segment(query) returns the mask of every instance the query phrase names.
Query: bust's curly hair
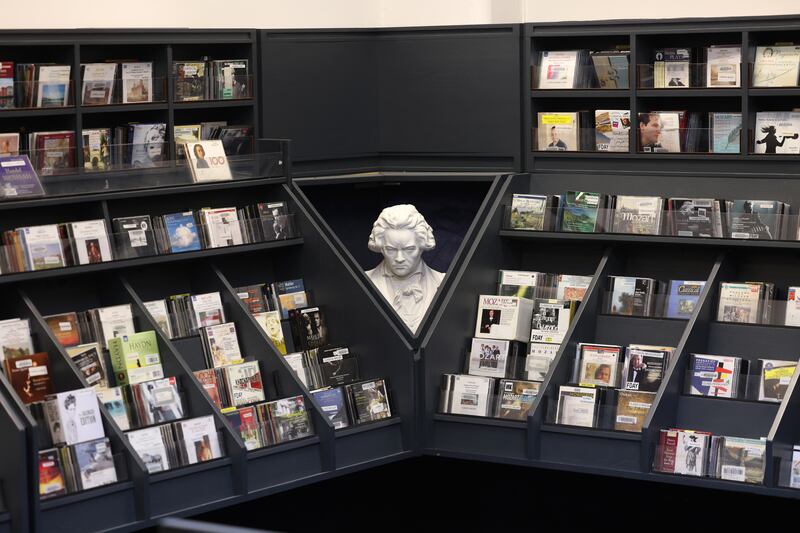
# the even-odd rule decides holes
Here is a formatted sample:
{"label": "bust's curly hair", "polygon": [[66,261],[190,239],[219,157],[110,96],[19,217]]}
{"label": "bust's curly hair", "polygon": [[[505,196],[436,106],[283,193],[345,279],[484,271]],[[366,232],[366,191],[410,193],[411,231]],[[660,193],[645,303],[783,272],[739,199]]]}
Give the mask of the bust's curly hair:
{"label": "bust's curly hair", "polygon": [[436,245],[432,229],[413,205],[407,204],[401,204],[383,209],[373,226],[368,243],[368,248],[374,252],[381,253],[384,245],[384,234],[387,229],[410,229],[414,231],[419,245],[422,251],[432,250]]}

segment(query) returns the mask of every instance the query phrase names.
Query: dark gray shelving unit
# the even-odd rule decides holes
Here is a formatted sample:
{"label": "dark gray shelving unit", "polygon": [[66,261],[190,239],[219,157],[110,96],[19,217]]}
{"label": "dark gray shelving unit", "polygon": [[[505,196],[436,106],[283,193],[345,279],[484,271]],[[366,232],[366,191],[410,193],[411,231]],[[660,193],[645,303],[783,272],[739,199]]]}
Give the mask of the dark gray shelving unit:
{"label": "dark gray shelving unit", "polygon": [[[763,280],[776,283],[778,300],[785,299],[787,287],[797,283],[796,265],[799,255],[794,242],[766,242],[602,234],[577,234],[504,230],[505,207],[514,193],[554,194],[566,190],[595,190],[606,193],[639,194],[674,196],[693,189],[695,197],[712,196],[721,183],[717,177],[674,177],[656,180],[643,175],[609,178],[604,174],[540,172],[511,176],[505,181],[436,314],[420,349],[425,369],[421,392],[424,409],[423,451],[427,454],[498,462],[794,498],[800,497],[800,492],[786,488],[793,444],[800,438],[792,421],[800,402],[796,374],[782,403],[690,396],[683,392],[690,353],[736,355],[753,362],[756,358],[795,359],[798,328],[774,325],[753,325],[716,322],[719,282],[723,281]],[[467,341],[474,335],[478,294],[495,293],[498,269],[521,269],[594,276],[593,280],[544,383],[526,423],[437,413],[441,375],[461,371]],[[677,347],[642,433],[554,425],[548,418],[548,405],[558,399],[558,386],[571,382],[576,346],[580,342],[619,344],[644,343]],[[673,427],[703,430],[722,435],[766,438],[768,453],[764,486],[661,474],[651,471],[660,429]],[[659,279],[695,279],[707,282],[691,320],[624,317],[604,313],[606,278],[610,275],[650,276]],[[740,198],[759,190],[759,197],[784,197],[791,203],[800,190],[787,179],[767,177],[726,181],[728,196]]]}
{"label": "dark gray shelving unit", "polygon": [[[75,169],[60,175],[43,177],[43,183],[49,195],[131,188],[133,180],[144,179],[138,187],[151,187],[175,180],[174,174],[186,175],[183,168],[175,169],[174,126],[224,120],[230,125],[252,126],[252,139],[259,139],[258,121],[259,107],[257,31],[253,29],[223,29],[191,30],[185,29],[87,29],[46,31],[24,30],[4,30],[0,37],[6,60],[18,63],[28,62],[70,64],[71,68],[70,106],[60,108],[0,109],[0,133],[66,130],[75,132]],[[163,158],[170,162],[161,169],[152,169],[145,177],[137,170],[114,170],[99,172],[84,171],[81,130],[85,129],[120,126],[130,122],[159,122],[167,124]],[[201,60],[205,57],[212,59],[247,59],[249,64],[250,97],[242,99],[176,102],[171,62]],[[96,62],[153,61],[153,102],[124,104],[116,102],[108,105],[82,105],[81,64]],[[122,85],[120,81],[114,86],[117,93],[121,93]],[[84,187],[85,191],[74,191],[77,185]]]}
{"label": "dark gray shelving unit", "polygon": [[[36,424],[15,392],[9,392],[17,414],[25,419],[30,435],[23,457],[33,475],[29,482],[30,531],[53,531],[67,524],[76,531],[83,530],[131,528],[148,516],[146,504],[143,498],[147,481],[145,468],[105,409],[101,407],[105,435],[109,438],[113,452],[118,458],[117,467],[118,483],[44,500],[39,498],[38,452],[45,447],[45,435],[49,430]],[[63,392],[83,388],[87,385],[81,374],[57,342],[31,300],[22,288],[5,288],[3,295],[3,318],[23,318],[29,320],[35,350],[49,353],[49,370],[54,392]],[[19,461],[19,457],[8,457],[6,461]]]}
{"label": "dark gray shelving unit", "polygon": [[[794,444],[800,442],[800,394],[796,375],[782,404],[685,396],[683,390],[689,353],[729,351],[746,358],[790,358],[800,329],[716,323],[717,283],[741,278],[775,281],[781,291],[800,281],[794,272],[800,249],[797,241],[751,241],[505,231],[502,210],[512,192],[555,194],[574,189],[612,194],[781,199],[800,206],[796,156],[749,154],[756,111],[792,109],[800,88],[751,88],[743,71],[742,88],[666,90],[639,87],[635,70],[657,46],[741,44],[745,63],[753,62],[756,45],[800,39],[798,17],[750,18],[333,30],[126,30],[4,31],[0,41],[11,61],[70,63],[76,97],[81,63],[116,58],[152,59],[165,82],[162,99],[144,104],[1,110],[0,131],[71,130],[157,120],[167,124],[169,142],[174,126],[212,120],[253,125],[255,135],[294,139],[291,159],[286,141],[267,144],[253,160],[232,162],[237,180],[193,185],[184,167],[69,174],[45,179],[48,197],[0,204],[0,229],[40,224],[245,204],[279,198],[290,202],[301,234],[296,239],[0,276],[0,319],[15,316],[31,319],[37,348],[51,353],[53,381],[61,391],[86,385],[46,327],[41,315],[130,302],[140,329],[157,329],[141,301],[185,291],[220,291],[228,318],[236,323],[243,351],[261,363],[269,398],[302,394],[317,430],[313,437],[248,452],[218,412],[214,415],[225,442],[225,458],[150,476],[106,413],[105,426],[115,451],[124,456],[126,479],[117,484],[45,501],[38,499],[38,428],[0,375],[0,420],[5,456],[24,460],[0,460],[5,509],[0,507],[0,531],[130,531],[153,526],[160,517],[192,515],[423,453],[792,498],[800,492],[783,488]],[[527,422],[437,414],[440,374],[462,368],[465,343],[473,335],[478,294],[494,292],[499,268],[593,275],[594,280]],[[363,256],[369,225],[335,219],[314,199],[322,191],[358,192],[366,188],[412,190],[423,184],[442,187],[430,197],[445,206],[449,191],[485,187],[468,223],[452,241],[446,277],[419,331],[410,332],[364,275]],[[393,418],[336,431],[237,298],[234,287],[302,276],[327,315],[334,342],[349,345],[359,356],[363,377],[389,380]],[[571,372],[577,342],[649,342],[676,345],[676,354],[641,435],[548,424],[547,406]],[[651,473],[658,430],[678,424],[734,435],[768,437],[768,465],[764,486]],[[744,118],[741,154],[641,154],[636,152],[636,112],[662,109],[742,111]],[[634,132],[629,153],[548,153],[531,150],[535,112],[630,108]],[[603,314],[604,279],[611,273],[706,279],[707,286],[691,320],[637,319]],[[604,49],[621,43],[632,48],[629,89],[547,91],[531,87],[531,68],[540,50]],[[202,57],[250,59],[252,100],[175,102],[171,61]],[[191,416],[216,412],[191,372],[203,365],[199,338],[168,339],[158,333],[166,374],[178,376]],[[531,175],[501,176],[525,168]],[[380,199],[367,206],[378,214]]]}
{"label": "dark gray shelving unit", "polygon": [[[31,319],[37,348],[50,354],[55,381],[73,389],[87,385],[45,324],[45,315],[125,303],[132,304],[137,331],[156,330],[165,375],[177,377],[188,417],[213,415],[224,444],[224,458],[149,475],[110,418],[105,425],[116,451],[125,455],[128,472],[122,483],[39,502],[37,485],[18,493],[29,497],[34,531],[50,531],[57,523],[65,531],[113,530],[126,531],[148,527],[161,517],[191,515],[418,454],[417,415],[415,388],[419,362],[413,349],[362,283],[346,266],[336,248],[284,177],[142,190],[129,195],[118,191],[73,197],[35,199],[1,206],[0,219],[11,226],[93,218],[110,219],[137,214],[157,214],[210,206],[246,205],[258,201],[284,200],[289,204],[299,236],[292,239],[17,274],[0,275],[0,289],[5,293],[3,313]],[[183,292],[215,292],[221,293],[228,321],[236,322],[242,353],[259,361],[269,400],[303,394],[316,431],[314,437],[249,451],[204,393],[192,372],[204,367],[200,336],[168,340],[145,310],[142,302]],[[393,418],[335,431],[310,393],[295,376],[239,299],[234,287],[303,277],[317,304],[324,307],[333,342],[346,345],[358,354],[362,378],[387,378]],[[36,465],[37,446],[26,449],[26,465]],[[288,323],[283,323],[289,351],[294,348]],[[25,427],[34,436],[37,430],[30,419]],[[0,463],[0,472],[15,465]],[[31,484],[38,471],[24,478]],[[74,512],[84,518],[69,521]],[[16,413],[26,413],[21,405]]]}
{"label": "dark gray shelving unit", "polygon": [[[750,88],[751,70],[757,46],[797,41],[800,36],[800,18],[793,16],[770,16],[766,17],[653,20],[618,20],[591,22],[529,23],[524,25],[522,33],[523,155],[526,171],[585,171],[608,170],[621,174],[654,170],[654,164],[647,159],[658,159],[657,171],[684,172],[688,169],[705,174],[722,173],[728,175],[757,175],[763,171],[763,161],[770,160],[770,172],[796,174],[796,156],[754,154],[753,130],[757,111],[789,111],[794,108],[793,99],[798,93],[798,88]],[[655,154],[638,152],[638,113],[665,110],[741,112],[743,117],[740,154],[691,153]],[[594,128],[593,116],[596,109],[629,109],[631,116],[631,135],[628,153],[612,153],[595,151],[550,153],[535,150],[533,137],[538,112],[565,112],[587,110],[592,113],[592,123],[581,127]],[[693,85],[689,88],[673,88],[657,89],[643,80],[644,71],[652,64],[654,49],[666,47],[692,47],[696,49],[713,45],[742,46],[741,87],[707,88]],[[541,51],[574,50],[608,50],[618,46],[630,46],[629,87],[625,89],[591,89],[557,90],[537,89],[535,73]],[[698,65],[696,79],[705,84],[705,65]],[[692,56],[692,63],[702,63],[702,57]],[[706,120],[701,127],[709,128]]]}
{"label": "dark gray shelving unit", "polygon": [[[56,280],[25,285],[22,289],[30,299],[32,311],[40,322],[44,323],[40,316],[122,304],[131,304],[136,331],[155,330],[165,376],[175,376],[184,399],[185,418],[213,415],[224,451],[223,458],[150,475],[145,504],[150,516],[158,517],[183,511],[191,511],[208,503],[216,503],[239,496],[244,492],[243,445],[239,436],[235,434],[193,377],[189,368],[181,358],[173,343],[156,327],[147,314],[142,303],[134,300],[128,292],[123,278],[118,273],[110,273],[104,276],[75,276],[68,285]],[[202,494],[190,489],[199,482],[207,488]],[[62,349],[61,355],[64,360],[70,359]],[[65,302],[69,302],[72,307],[64,308]]]}

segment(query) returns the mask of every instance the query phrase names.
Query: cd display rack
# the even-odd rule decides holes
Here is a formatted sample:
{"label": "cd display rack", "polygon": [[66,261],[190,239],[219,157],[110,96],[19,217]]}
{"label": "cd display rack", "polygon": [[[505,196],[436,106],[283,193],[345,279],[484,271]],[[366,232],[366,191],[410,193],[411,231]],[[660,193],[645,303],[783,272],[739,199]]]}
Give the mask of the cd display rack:
{"label": "cd display rack", "polygon": [[[133,30],[5,31],[0,39],[8,62],[69,64],[71,98],[65,106],[0,109],[0,131],[82,130],[133,122],[164,122],[169,160],[175,157],[174,126],[215,120],[251,124],[256,145],[265,137],[292,139],[292,158],[287,141],[264,141],[263,159],[230,182],[191,184],[185,168],[125,170],[46,177],[46,197],[0,203],[0,229],[102,218],[110,228],[112,218],[277,200],[288,203],[299,234],[288,239],[0,275],[0,318],[28,318],[37,348],[50,354],[53,383],[62,391],[87,385],[44,321],[45,315],[121,303],[130,304],[139,330],[155,329],[166,375],[177,377],[190,416],[211,415],[223,442],[223,458],[150,475],[105,409],[103,423],[124,474],[115,484],[45,500],[38,498],[38,427],[7,381],[0,375],[1,482],[0,531],[131,531],[152,526],[159,517],[197,514],[422,453],[794,498],[800,493],[785,487],[794,445],[800,443],[800,389],[795,375],[781,404],[685,395],[686,368],[691,353],[730,351],[751,362],[766,355],[791,358],[800,330],[784,326],[731,324],[715,321],[720,281],[774,281],[781,290],[800,283],[795,274],[800,242],[521,231],[508,230],[504,217],[513,193],[560,194],[568,190],[633,195],[716,197],[771,199],[800,205],[796,155],[751,153],[756,112],[790,110],[800,91],[797,87],[753,87],[750,76],[757,46],[800,41],[800,21],[795,17],[748,18],[341,30]],[[438,408],[441,375],[462,369],[464,341],[473,335],[478,294],[494,293],[499,268],[591,275],[593,280],[526,422],[441,414]],[[367,279],[352,242],[365,241],[362,227],[347,227],[317,200],[334,186],[352,193],[372,185],[412,192],[429,183],[440,195],[476,182],[485,190],[461,231],[441,289],[417,333],[407,329]],[[242,351],[259,362],[269,397],[302,395],[315,428],[315,436],[249,451],[204,393],[193,372],[203,366],[200,337],[166,338],[142,302],[181,292],[219,291],[227,317],[236,324]],[[235,287],[302,277],[328,318],[333,339],[357,352],[363,376],[388,380],[393,417],[336,431],[306,386],[294,374],[238,298]],[[670,344],[677,348],[641,434],[550,424],[547,411],[571,373],[578,342]],[[739,150],[737,154],[638,153],[635,132],[625,153],[533,151],[536,112],[579,112],[587,109],[629,109],[633,133],[639,112],[669,109],[742,113]],[[678,426],[744,437],[767,437],[763,485],[655,473],[652,468],[660,430]],[[614,316],[603,312],[603,291],[609,274],[705,280],[705,287],[689,321]],[[666,47],[705,48],[716,44],[742,47],[739,87],[653,88],[645,83],[653,51]],[[545,90],[533,85],[540,51],[612,49],[630,47],[628,87]],[[147,102],[83,105],[79,96],[81,63],[121,59],[153,61],[156,99]],[[250,94],[234,100],[178,101],[171,63],[207,57],[248,58]],[[326,175],[353,171],[371,173],[332,177]],[[379,200],[361,206],[377,211]],[[76,168],[86,162],[77,150]],[[531,172],[499,177],[497,172]],[[287,323],[283,331],[292,350]]]}
{"label": "cd display rack", "polygon": [[[7,510],[0,517],[11,531],[51,531],[70,523],[77,531],[142,529],[161,517],[195,514],[410,456],[416,451],[415,377],[419,362],[414,360],[413,349],[358,279],[353,277],[323,229],[317,224],[284,175],[237,181],[36,199],[0,204],[0,215],[6,228],[91,218],[103,219],[110,228],[112,218],[213,206],[246,205],[255,201],[285,201],[292,213],[297,232],[294,238],[52,269],[0,275],[4,318],[27,318],[31,324],[35,347],[50,354],[52,378],[60,391],[89,386],[50,330],[42,316],[118,304],[131,304],[137,331],[155,330],[165,376],[176,376],[188,417],[212,415],[222,442],[223,458],[150,474],[104,409],[106,433],[125,470],[119,483],[44,500],[38,497],[37,426],[7,383],[2,399],[9,408],[0,422],[8,429],[4,445],[9,451],[0,462]],[[250,451],[209,399],[192,372],[204,367],[200,337],[167,338],[145,309],[143,301],[183,292],[220,292],[227,318],[236,324],[242,354],[259,361],[268,399],[302,395],[315,430],[314,436]],[[235,287],[302,277],[315,302],[325,310],[332,341],[346,345],[357,354],[362,378],[384,378],[388,382],[392,418],[335,430],[319,406],[239,300]],[[294,350],[288,322],[282,322],[288,350]]]}
{"label": "cd display rack", "polygon": [[[4,61],[15,64],[55,64],[69,66],[69,79],[66,85],[67,100],[40,103],[41,98],[0,108],[0,133],[20,133],[21,137],[33,132],[69,131],[74,134],[73,146],[68,155],[72,164],[52,175],[42,177],[47,194],[81,194],[100,190],[151,187],[176,181],[176,166],[181,167],[183,161],[178,161],[174,136],[175,126],[198,125],[203,122],[226,122],[231,126],[250,126],[249,145],[260,137],[258,129],[259,118],[257,32],[251,29],[192,30],[185,29],[153,30],[114,29],[38,31],[4,31],[0,37]],[[156,168],[134,168],[133,164],[116,164],[101,172],[86,165],[82,130],[99,128],[115,128],[129,123],[164,124],[165,132],[155,144],[146,138],[147,148],[158,152]],[[235,98],[218,98],[211,92],[190,99],[175,89],[182,82],[173,72],[173,62],[212,60],[247,59],[246,89]],[[117,73],[113,80],[98,80],[113,88],[113,97],[91,101],[92,87],[82,79],[82,65],[117,62]],[[138,93],[123,80],[120,63],[151,63],[152,67],[140,75],[143,89]],[[15,80],[14,92],[22,93],[24,83],[33,83],[34,93],[44,93],[44,81],[27,82]],[[116,141],[108,149],[130,152],[135,140]],[[184,168],[178,168],[180,178],[190,178]],[[123,94],[136,94],[136,98],[124,98]]]}
{"label": "cd display rack", "polygon": [[[756,153],[756,140],[764,135],[756,129],[756,113],[764,111],[791,111],[800,90],[797,81],[779,88],[754,79],[757,47],[796,43],[800,34],[800,20],[791,16],[770,17],[582,22],[524,24],[522,41],[523,149],[526,171],[544,170],[548,171],[614,169],[618,172],[647,172],[656,166],[661,170],[678,172],[690,168],[692,172],[732,174],[757,173],[768,164],[772,172],[794,172],[799,155],[794,154]],[[687,150],[678,153],[645,153],[639,146],[639,113],[667,110],[697,112],[706,117],[709,112],[742,113],[739,145],[723,153],[710,153],[707,140],[712,127],[704,122],[694,127],[696,133],[706,140],[694,153]],[[542,53],[557,51],[611,51],[629,49],[628,65],[615,72],[619,85],[567,88],[548,88],[557,84],[542,83]],[[580,132],[587,135],[579,150],[560,151],[538,146],[547,135],[537,137],[538,113],[565,113],[588,111],[590,123],[579,125]],[[630,110],[630,133],[626,148],[619,151],[597,151],[595,141],[595,110]],[[691,82],[685,87],[663,85],[661,89],[653,86],[654,60],[658,51],[666,49],[691,49],[696,52],[686,62],[686,70]],[[728,84],[710,82],[711,63],[701,52],[711,47],[739,47],[741,51]],[[593,69],[592,60],[588,58],[588,68]],[[797,68],[787,64],[786,70]]]}
{"label": "cd display rack", "polygon": [[[505,229],[506,206],[517,193],[556,194],[565,190],[594,190],[608,194],[647,194],[668,197],[690,189],[698,197],[712,197],[724,178],[673,176],[655,181],[643,175],[609,177],[601,173],[560,173],[540,172],[510,176],[498,195],[471,248],[466,253],[461,270],[445,296],[420,348],[425,367],[425,382],[421,392],[425,410],[424,453],[462,458],[738,491],[800,499],[800,491],[788,487],[793,447],[799,437],[795,423],[800,395],[796,373],[781,403],[686,395],[685,388],[690,353],[735,355],[753,363],[760,357],[793,360],[800,329],[786,326],[727,323],[716,320],[720,281],[762,280],[774,282],[782,299],[787,287],[796,283],[797,242],[575,233]],[[484,417],[441,414],[439,404],[442,374],[461,371],[466,341],[473,335],[479,294],[496,294],[499,269],[528,270],[593,276],[591,283],[526,420],[521,422]],[[558,401],[559,386],[569,383],[578,342],[624,345],[637,343],[677,347],[640,433],[554,424],[548,417],[548,405]],[[665,474],[652,471],[661,430],[675,427],[749,438],[766,438],[764,484],[752,484],[709,478]],[[614,275],[705,280],[705,287],[689,320],[611,315],[604,306],[606,277]],[[725,180],[726,195],[740,197],[756,194],[761,197],[781,196],[791,203],[800,195],[794,180],[771,177]]]}

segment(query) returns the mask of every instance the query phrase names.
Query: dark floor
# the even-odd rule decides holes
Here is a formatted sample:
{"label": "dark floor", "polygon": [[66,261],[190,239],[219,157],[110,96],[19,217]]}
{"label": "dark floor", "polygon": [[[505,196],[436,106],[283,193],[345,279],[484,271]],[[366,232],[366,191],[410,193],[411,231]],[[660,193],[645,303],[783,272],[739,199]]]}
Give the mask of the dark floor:
{"label": "dark floor", "polygon": [[215,523],[289,532],[366,532],[428,529],[436,527],[444,531],[529,531],[547,526],[555,531],[573,531],[579,528],[610,529],[652,527],[665,517],[675,526],[697,524],[698,516],[710,526],[720,520],[734,526],[749,513],[745,509],[756,510],[761,517],[793,516],[800,507],[800,502],[735,493],[706,490],[656,483],[635,481],[487,463],[423,457],[372,469],[191,518]]}

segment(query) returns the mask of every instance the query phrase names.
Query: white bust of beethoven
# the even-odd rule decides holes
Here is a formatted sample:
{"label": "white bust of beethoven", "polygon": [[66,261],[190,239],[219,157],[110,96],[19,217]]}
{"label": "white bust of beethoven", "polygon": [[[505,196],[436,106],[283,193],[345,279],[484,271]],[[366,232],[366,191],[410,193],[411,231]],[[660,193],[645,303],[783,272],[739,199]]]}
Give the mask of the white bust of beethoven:
{"label": "white bust of beethoven", "polygon": [[383,255],[383,259],[377,267],[365,273],[393,307],[412,332],[416,331],[445,274],[432,270],[422,259],[422,252],[434,249],[436,245],[432,230],[423,217],[413,205],[403,204],[390,207],[383,210],[373,225],[368,244],[370,250]]}

